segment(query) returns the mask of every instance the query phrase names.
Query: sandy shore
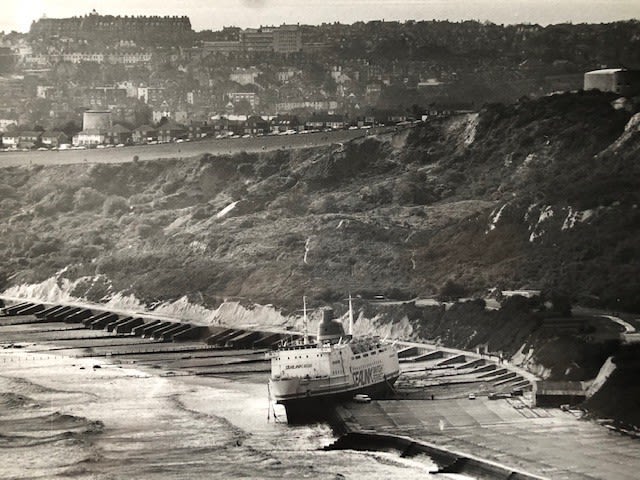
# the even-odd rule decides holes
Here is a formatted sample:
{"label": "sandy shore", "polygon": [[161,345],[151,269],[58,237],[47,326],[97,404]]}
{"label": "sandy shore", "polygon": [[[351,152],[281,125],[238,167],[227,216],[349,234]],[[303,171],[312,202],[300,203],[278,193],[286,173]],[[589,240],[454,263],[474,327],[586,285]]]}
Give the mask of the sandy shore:
{"label": "sandy shore", "polygon": [[267,419],[269,407],[264,373],[239,374],[222,377],[170,374],[165,369],[114,362],[115,358],[72,357],[62,340],[56,343],[30,343],[25,346],[6,344],[0,346],[0,477],[4,479],[110,479],[293,478],[379,478],[430,478],[429,471],[436,468],[429,458],[403,459],[394,453],[374,452],[322,452],[322,447],[336,440],[328,426],[320,425],[294,427]]}

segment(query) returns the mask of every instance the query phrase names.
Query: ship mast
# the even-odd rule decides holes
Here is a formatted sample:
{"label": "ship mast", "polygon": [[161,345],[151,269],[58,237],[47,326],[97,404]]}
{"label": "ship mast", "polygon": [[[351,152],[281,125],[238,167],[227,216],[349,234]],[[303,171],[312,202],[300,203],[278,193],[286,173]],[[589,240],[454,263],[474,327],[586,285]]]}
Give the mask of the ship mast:
{"label": "ship mast", "polygon": [[352,300],[351,295],[349,292],[349,334],[353,336],[353,317]]}
{"label": "ship mast", "polygon": [[303,340],[305,345],[309,343],[308,328],[308,321],[306,307],[306,296],[303,296],[303,329],[304,327],[303,336]]}

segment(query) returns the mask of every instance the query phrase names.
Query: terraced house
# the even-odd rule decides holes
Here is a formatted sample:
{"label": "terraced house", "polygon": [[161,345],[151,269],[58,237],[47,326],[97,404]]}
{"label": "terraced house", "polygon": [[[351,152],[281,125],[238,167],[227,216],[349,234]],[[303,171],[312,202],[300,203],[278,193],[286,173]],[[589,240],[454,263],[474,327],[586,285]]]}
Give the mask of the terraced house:
{"label": "terraced house", "polygon": [[5,148],[20,149],[32,149],[41,146],[42,132],[38,131],[30,131],[24,130],[22,131],[8,132],[3,135],[3,144]]}

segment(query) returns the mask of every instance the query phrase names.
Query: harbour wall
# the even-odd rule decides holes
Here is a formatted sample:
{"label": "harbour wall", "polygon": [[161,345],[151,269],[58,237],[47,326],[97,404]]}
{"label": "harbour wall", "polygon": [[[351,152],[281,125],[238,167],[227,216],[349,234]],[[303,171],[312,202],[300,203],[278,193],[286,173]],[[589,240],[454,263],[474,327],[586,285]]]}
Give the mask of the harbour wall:
{"label": "harbour wall", "polygon": [[413,457],[423,454],[431,458],[438,466],[437,473],[461,474],[484,480],[547,480],[545,478],[512,468],[508,466],[445,448],[405,436],[357,430],[348,419],[348,411],[338,406],[330,419],[335,430],[342,433],[338,440],[324,449],[329,450],[353,450],[396,451],[403,457]]}

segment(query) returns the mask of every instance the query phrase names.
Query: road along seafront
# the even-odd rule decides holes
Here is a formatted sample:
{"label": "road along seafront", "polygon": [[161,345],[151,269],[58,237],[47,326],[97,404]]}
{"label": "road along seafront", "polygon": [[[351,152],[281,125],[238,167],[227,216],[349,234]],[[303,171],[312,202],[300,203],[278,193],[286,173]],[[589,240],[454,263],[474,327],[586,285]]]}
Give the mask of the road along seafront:
{"label": "road along seafront", "polygon": [[341,144],[359,138],[375,135],[395,132],[399,127],[376,127],[368,130],[339,130],[327,132],[319,132],[283,136],[279,135],[244,138],[220,139],[207,138],[201,140],[182,143],[167,143],[151,145],[136,145],[119,148],[91,149],[77,150],[0,152],[0,168],[19,166],[40,165],[62,165],[86,163],[127,163],[136,160],[141,161],[191,157],[207,154],[215,156],[236,154],[241,152],[256,153],[285,149],[299,149],[333,145],[339,148]]}

